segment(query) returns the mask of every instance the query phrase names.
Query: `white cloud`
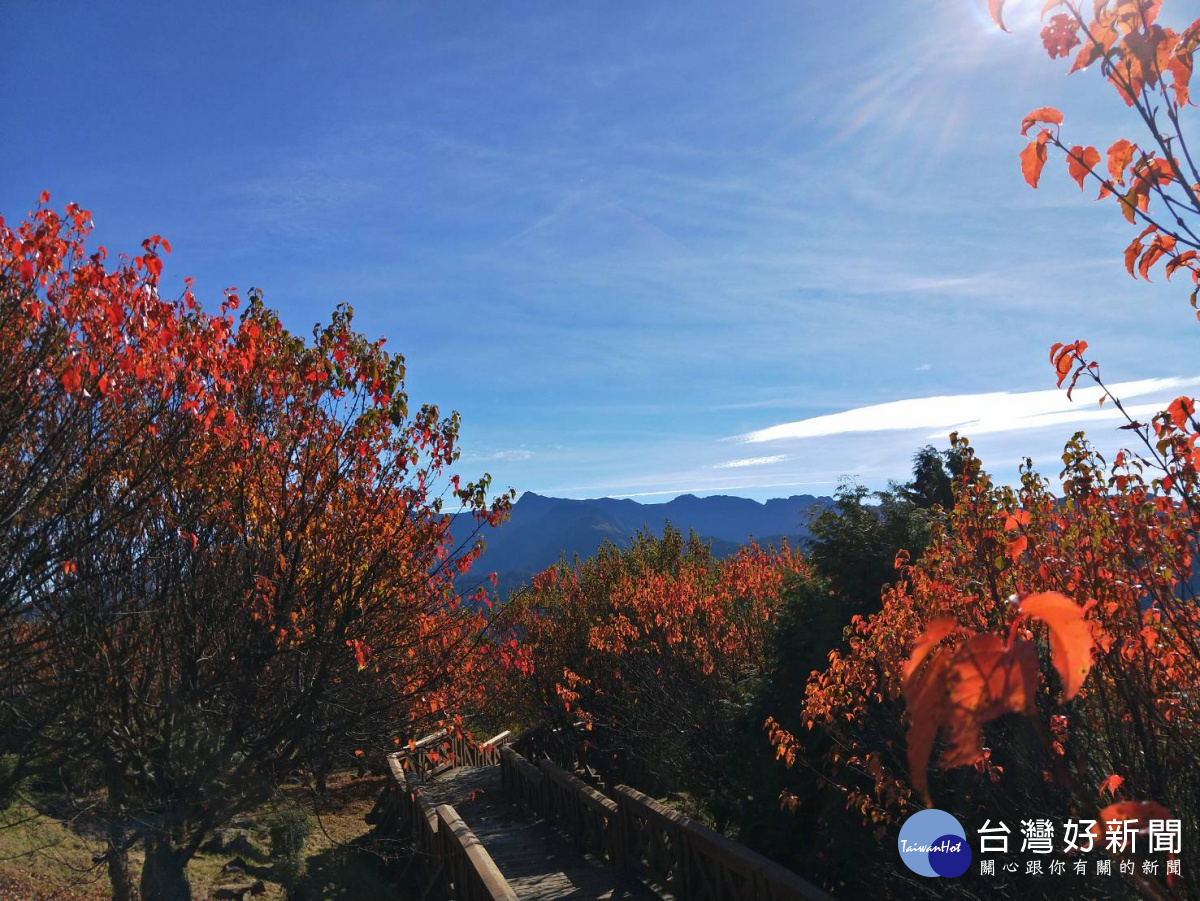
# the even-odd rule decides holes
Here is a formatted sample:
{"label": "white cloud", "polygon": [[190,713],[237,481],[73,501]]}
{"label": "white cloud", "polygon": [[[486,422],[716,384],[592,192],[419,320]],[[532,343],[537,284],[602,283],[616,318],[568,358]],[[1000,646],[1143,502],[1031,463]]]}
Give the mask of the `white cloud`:
{"label": "white cloud", "polygon": [[776,482],[726,483],[699,484],[688,487],[676,487],[662,490],[650,491],[615,493],[603,495],[607,497],[632,499],[643,497],[669,496],[677,497],[684,494],[700,494],[735,491],[749,491],[766,496],[779,496],[769,489],[784,488],[803,488],[806,492],[815,490],[820,486],[830,486],[837,483],[831,480],[814,480],[806,479]]}
{"label": "white cloud", "polygon": [[499,461],[514,462],[529,460],[535,456],[535,452],[525,448],[514,448],[497,450],[489,453],[464,454],[462,458],[464,462]]}
{"label": "white cloud", "polygon": [[528,460],[535,456],[534,452],[523,448],[514,449],[500,450],[489,455],[489,459],[512,461],[519,461]]}
{"label": "white cloud", "polygon": [[753,457],[734,460],[714,464],[712,468],[719,469],[748,467],[766,465],[782,462],[789,459],[789,455],[783,454],[776,455]]}
{"label": "white cloud", "polygon": [[[1084,388],[1074,392],[1074,403],[1067,400],[1065,392],[1057,389],[1017,393],[999,392],[914,398],[873,405],[777,425],[736,436],[728,440],[752,443],[813,438],[852,433],[936,429],[935,437],[942,437],[949,430],[963,430],[972,435],[1056,426],[1066,424],[1117,419],[1121,415],[1109,405],[1098,407],[1102,391],[1098,388]],[[1152,402],[1126,406],[1132,416],[1146,416],[1164,408],[1179,389],[1200,383],[1200,377],[1180,378],[1172,377],[1127,382],[1110,386],[1113,395],[1125,401],[1130,398],[1162,393]]]}

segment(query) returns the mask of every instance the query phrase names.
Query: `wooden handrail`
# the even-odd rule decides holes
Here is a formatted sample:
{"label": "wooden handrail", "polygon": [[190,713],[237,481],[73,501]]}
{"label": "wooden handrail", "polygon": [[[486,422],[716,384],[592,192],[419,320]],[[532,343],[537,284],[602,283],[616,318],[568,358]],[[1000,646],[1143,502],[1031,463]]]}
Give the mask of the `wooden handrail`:
{"label": "wooden handrail", "polygon": [[506,795],[533,816],[544,817],[564,831],[579,848],[607,862],[627,868],[659,892],[684,901],[834,901],[827,893],[781,866],[627,786],[618,786],[611,798],[545,758],[531,764],[510,746],[500,751],[501,778]]}
{"label": "wooden handrail", "polygon": [[[379,817],[380,822],[407,832],[412,838],[415,850],[425,858],[427,870],[434,883],[435,897],[446,897],[456,901],[517,901],[516,895],[482,844],[451,805],[434,806],[424,793],[423,780],[445,764],[423,769],[405,769],[402,761],[407,758],[429,765],[428,749],[447,734],[441,733],[423,738],[416,748],[387,755],[391,779]],[[475,759],[491,756],[497,760],[504,738],[503,734],[492,741]],[[467,756],[475,746],[469,740],[451,739],[460,743],[459,752]]]}
{"label": "wooden handrail", "polygon": [[536,764],[546,776],[546,794],[545,809],[547,818],[561,827],[570,836],[577,847],[613,864],[623,865],[623,845],[618,834],[618,806],[613,800],[544,758]]}
{"label": "wooden handrail", "polygon": [[439,821],[443,861],[448,870],[452,897],[459,901],[517,901],[517,896],[509,885],[484,847],[451,805],[442,805],[435,810]]}
{"label": "wooden handrail", "polygon": [[735,901],[832,901],[831,896],[787,869],[715,832],[630,787],[622,785],[615,789],[629,864],[633,870],[678,898],[717,898]]}
{"label": "wooden handrail", "polygon": [[509,740],[512,734],[510,730],[506,730],[489,739],[483,743],[483,747],[487,747],[504,743]]}
{"label": "wooden handrail", "polygon": [[412,750],[416,750],[424,747],[446,736],[448,732],[444,729],[440,729],[416,741],[413,746]]}
{"label": "wooden handrail", "polygon": [[[463,735],[451,735],[445,730],[440,730],[415,741],[412,746],[401,749],[387,756],[389,767],[394,775],[398,765],[401,769],[414,770],[428,779],[455,766],[490,766],[499,764],[499,749],[511,741],[511,733],[507,730],[480,744]],[[404,761],[410,762],[408,768],[403,765]]]}

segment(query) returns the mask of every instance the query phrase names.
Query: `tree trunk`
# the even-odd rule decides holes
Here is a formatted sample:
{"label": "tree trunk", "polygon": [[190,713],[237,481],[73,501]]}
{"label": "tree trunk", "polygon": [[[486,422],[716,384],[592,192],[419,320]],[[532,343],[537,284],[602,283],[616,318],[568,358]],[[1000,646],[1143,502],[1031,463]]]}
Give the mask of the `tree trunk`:
{"label": "tree trunk", "polygon": [[112,890],[112,901],[137,901],[137,895],[129,868],[128,849],[131,843],[127,838],[125,826],[124,789],[121,770],[110,756],[105,756],[105,780],[110,808],[108,816],[106,863]]}
{"label": "tree trunk", "polygon": [[141,901],[192,901],[192,893],[186,872],[188,855],[184,852],[173,848],[169,836],[165,835],[148,836],[145,843],[145,858],[141,881]]}
{"label": "tree trunk", "polygon": [[105,855],[112,891],[112,901],[137,901],[129,869],[128,854],[125,844],[123,830],[116,824],[110,824],[109,837],[109,847]]}

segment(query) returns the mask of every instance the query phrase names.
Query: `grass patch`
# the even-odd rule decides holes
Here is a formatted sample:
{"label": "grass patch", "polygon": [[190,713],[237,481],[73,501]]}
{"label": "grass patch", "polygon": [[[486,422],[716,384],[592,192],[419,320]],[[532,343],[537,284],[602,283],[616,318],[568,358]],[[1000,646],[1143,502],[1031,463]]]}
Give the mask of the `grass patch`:
{"label": "grass patch", "polygon": [[[282,883],[284,872],[268,859],[270,819],[282,811],[298,808],[308,813],[313,827],[298,856],[303,868],[291,878],[294,900],[406,898],[403,876],[386,867],[371,839],[365,819],[384,787],[385,778],[344,773],[330,777],[325,797],[317,801],[311,792],[298,785],[285,786],[275,801],[235,820],[233,828],[254,853],[240,853],[236,850],[200,852],[189,864],[188,873],[196,901],[209,898],[213,887],[262,879],[267,891],[257,897],[265,901],[282,901],[289,896]],[[107,871],[93,860],[105,847],[93,824],[56,817],[52,805],[38,802],[36,807],[19,803],[0,814],[0,901],[103,901],[110,897]],[[246,876],[222,872],[226,864],[239,855],[247,862]],[[140,874],[142,855],[136,847],[129,855],[135,883]]]}

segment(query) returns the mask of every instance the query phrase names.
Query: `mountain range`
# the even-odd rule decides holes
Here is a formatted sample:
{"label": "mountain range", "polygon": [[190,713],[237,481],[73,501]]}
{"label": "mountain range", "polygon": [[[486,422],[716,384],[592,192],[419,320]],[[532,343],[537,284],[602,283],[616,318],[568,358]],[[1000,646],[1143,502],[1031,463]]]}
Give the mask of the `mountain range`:
{"label": "mountain range", "polygon": [[667,522],[685,534],[692,530],[711,545],[715,555],[725,557],[754,537],[761,543],[777,543],[785,536],[793,546],[801,546],[810,535],[807,524],[812,514],[832,504],[832,498],[800,495],[760,502],[745,498],[720,495],[701,498],[687,493],[666,503],[646,504],[620,498],[563,499],[526,492],[518,499],[507,522],[495,528],[480,526],[469,514],[456,516],[450,528],[457,547],[481,537],[487,545],[484,553],[465,581],[477,584],[482,573],[497,572],[499,597],[527,582],[532,575],[554,564],[564,553],[567,559],[591,557],[606,540],[621,548],[629,547],[639,529],[661,536]]}

